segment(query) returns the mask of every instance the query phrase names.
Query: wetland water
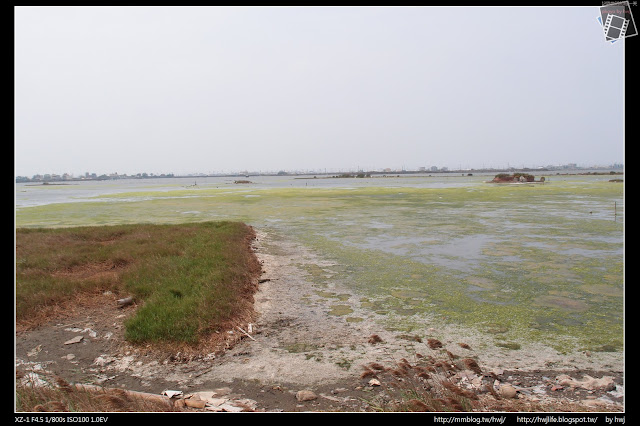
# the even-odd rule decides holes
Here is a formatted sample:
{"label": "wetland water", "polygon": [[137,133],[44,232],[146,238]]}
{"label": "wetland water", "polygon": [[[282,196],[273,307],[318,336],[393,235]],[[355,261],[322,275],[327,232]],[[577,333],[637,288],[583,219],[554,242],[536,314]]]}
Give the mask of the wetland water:
{"label": "wetland water", "polygon": [[[352,323],[366,319],[353,313],[368,310],[383,320],[387,328],[425,337],[427,328],[457,326],[488,336],[488,344],[509,351],[525,350],[530,343],[543,344],[561,353],[584,352],[621,359],[624,339],[623,333],[624,259],[623,185],[607,175],[547,175],[545,184],[525,185],[502,185],[486,183],[493,175],[437,175],[361,178],[312,178],[253,176],[249,178],[188,178],[78,182],[62,185],[16,184],[16,227],[86,226],[131,223],[174,223],[211,220],[240,220],[281,237],[295,240],[330,261],[331,267],[303,266],[314,284],[314,292],[336,301],[331,312]],[[331,293],[336,284],[351,291],[352,296]],[[234,184],[235,179],[251,180],[249,184]]]}

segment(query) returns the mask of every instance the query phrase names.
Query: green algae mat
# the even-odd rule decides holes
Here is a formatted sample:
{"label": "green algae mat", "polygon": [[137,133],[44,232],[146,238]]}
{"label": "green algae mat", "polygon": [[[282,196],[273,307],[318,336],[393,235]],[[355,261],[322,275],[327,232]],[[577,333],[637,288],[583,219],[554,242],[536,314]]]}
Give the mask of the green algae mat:
{"label": "green algae mat", "polygon": [[[486,183],[487,177],[388,179],[336,179],[325,185],[316,185],[318,179],[271,185],[256,177],[254,183],[242,185],[201,184],[196,187],[155,187],[151,184],[128,191],[124,184],[117,191],[56,203],[16,209],[17,227],[59,227],[125,224],[174,224],[221,220],[242,221],[259,229],[266,228],[307,245],[336,264],[333,276],[309,271],[320,291],[334,279],[361,295],[361,305],[388,318],[390,326],[406,330],[416,330],[423,326],[425,318],[468,326],[496,337],[507,348],[518,348],[521,341],[542,341],[560,350],[620,351],[623,345],[624,245],[624,184],[603,176],[550,176],[544,184],[516,185]],[[349,307],[338,303],[334,313],[354,322]]]}

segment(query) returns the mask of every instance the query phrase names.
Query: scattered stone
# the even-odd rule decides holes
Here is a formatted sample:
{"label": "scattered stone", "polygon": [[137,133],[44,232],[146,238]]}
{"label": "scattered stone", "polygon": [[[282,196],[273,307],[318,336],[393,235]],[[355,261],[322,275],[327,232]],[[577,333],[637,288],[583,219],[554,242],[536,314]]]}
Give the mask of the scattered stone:
{"label": "scattered stone", "polygon": [[232,412],[255,411],[257,406],[257,402],[250,399],[233,399],[228,395],[232,392],[230,388],[225,387],[217,389],[213,391],[202,391],[189,394],[184,397],[184,401],[185,405],[191,408],[204,409],[208,411],[221,412]]}
{"label": "scattered stone", "polygon": [[457,377],[462,381],[468,381],[470,382],[477,378],[478,376],[470,370],[464,370],[459,372],[453,377]]}
{"label": "scattered stone", "polygon": [[599,389],[607,391],[615,390],[615,385],[614,378],[610,376],[604,376],[600,379],[594,378],[588,375],[584,375],[582,380],[574,379],[567,375],[559,375],[556,379],[560,386],[565,386],[578,387],[589,390],[595,390]]}
{"label": "scattered stone", "polygon": [[32,357],[32,356],[36,356],[41,350],[42,349],[42,345],[39,345],[37,346],[27,353],[27,356]]}
{"label": "scattered stone", "polygon": [[241,399],[239,399],[235,401],[234,402],[234,406],[235,405],[240,408],[241,408],[245,411],[255,411],[257,407],[257,401],[251,399],[245,398]]}
{"label": "scattered stone", "polygon": [[505,398],[516,398],[517,396],[517,390],[512,386],[508,384],[507,384],[500,386],[500,391],[501,395]]}
{"label": "scattered stone", "polygon": [[599,408],[604,408],[613,404],[612,402],[601,399],[586,399],[581,401],[582,404],[588,406],[588,407]]}
{"label": "scattered stone", "polygon": [[244,411],[244,407],[238,407],[238,406],[227,403],[226,403],[216,407],[218,408],[222,411],[227,412],[240,412]]}
{"label": "scattered stone", "polygon": [[192,397],[194,398],[185,399],[184,401],[186,406],[192,408],[196,408],[201,409],[205,408],[206,404],[206,402],[196,397]]}
{"label": "scattered stone", "polygon": [[223,388],[218,388],[213,390],[212,393],[214,395],[221,396],[225,395],[229,395],[232,391],[232,389],[228,387],[221,387]]}
{"label": "scattered stone", "polygon": [[328,400],[339,403],[344,401],[344,398],[341,398],[329,395],[324,394],[320,394],[320,396]]}
{"label": "scattered stone", "polygon": [[182,391],[174,390],[166,390],[160,394],[171,398],[182,396]]}
{"label": "scattered stone", "polygon": [[317,399],[317,395],[313,392],[309,390],[301,390],[296,393],[296,399],[301,402],[314,400]]}
{"label": "scattered stone", "polygon": [[93,364],[98,366],[103,367],[109,364],[114,362],[114,360],[105,355],[108,358],[102,357],[104,356],[99,356],[96,358],[94,360]]}
{"label": "scattered stone", "polygon": [[60,358],[65,359],[70,361],[73,360],[75,357],[75,355],[70,353],[71,354],[68,354]]}
{"label": "scattered stone", "polygon": [[100,386],[104,385],[107,381],[112,380],[117,377],[115,376],[110,376],[100,375],[98,376],[97,376],[93,383]]}
{"label": "scattered stone", "polygon": [[117,300],[117,304],[119,308],[121,308],[125,307],[134,303],[134,301],[133,297],[129,297],[125,298]]}
{"label": "scattered stone", "polygon": [[213,406],[221,406],[228,402],[230,400],[227,398],[216,398],[212,397],[208,399],[207,398],[207,403]]}
{"label": "scattered stone", "polygon": [[374,378],[375,379],[372,379],[368,382],[369,386],[373,387],[374,386],[381,386],[381,382],[379,380]]}
{"label": "scattered stone", "polygon": [[83,340],[83,336],[79,335],[81,336],[77,336],[63,343],[66,345],[68,345],[78,343]]}

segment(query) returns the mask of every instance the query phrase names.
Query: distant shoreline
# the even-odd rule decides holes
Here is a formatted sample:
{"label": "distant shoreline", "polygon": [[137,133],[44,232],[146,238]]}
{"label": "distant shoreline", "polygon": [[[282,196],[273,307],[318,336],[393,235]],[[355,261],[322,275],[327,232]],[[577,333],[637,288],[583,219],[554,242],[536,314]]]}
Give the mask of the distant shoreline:
{"label": "distant shoreline", "polygon": [[533,172],[549,176],[584,175],[623,175],[624,171],[616,171],[611,168],[604,168],[600,171],[593,171],[599,169],[575,169],[569,172],[549,169],[537,169],[525,168],[519,169],[511,168],[509,169],[479,169],[457,170],[415,171],[370,171],[330,173],[326,172],[319,173],[305,172],[251,173],[184,175],[148,175],[144,176],[130,175],[90,177],[37,179],[20,177],[16,178],[15,183],[36,184],[48,184],[65,185],[71,182],[94,181],[128,180],[150,179],[185,178],[195,179],[202,178],[231,178],[256,176],[281,177],[292,177],[296,179],[321,179],[344,178],[377,178],[382,177],[386,178],[401,177],[422,177],[434,175],[448,175],[452,177],[465,176],[469,177],[476,174],[527,172]]}
{"label": "distant shoreline", "polygon": [[63,183],[58,183],[55,181],[56,183],[52,183],[49,181],[45,181],[40,183],[35,183],[24,185],[27,186],[32,186],[51,185],[77,185],[77,183],[69,183],[61,182]]}

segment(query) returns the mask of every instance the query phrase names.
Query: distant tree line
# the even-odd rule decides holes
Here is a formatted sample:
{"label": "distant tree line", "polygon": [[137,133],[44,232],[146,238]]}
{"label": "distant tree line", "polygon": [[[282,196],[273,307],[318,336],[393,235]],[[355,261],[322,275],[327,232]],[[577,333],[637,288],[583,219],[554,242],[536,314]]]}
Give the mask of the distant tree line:
{"label": "distant tree line", "polygon": [[176,176],[172,173],[167,174],[139,173],[130,175],[126,174],[118,174],[116,173],[107,175],[107,174],[98,175],[95,173],[86,173],[80,176],[74,176],[66,173],[62,175],[54,174],[40,174],[34,175],[30,178],[26,176],[16,176],[16,183],[33,182],[59,182],[74,181],[97,180],[135,179],[150,178],[171,178]]}

